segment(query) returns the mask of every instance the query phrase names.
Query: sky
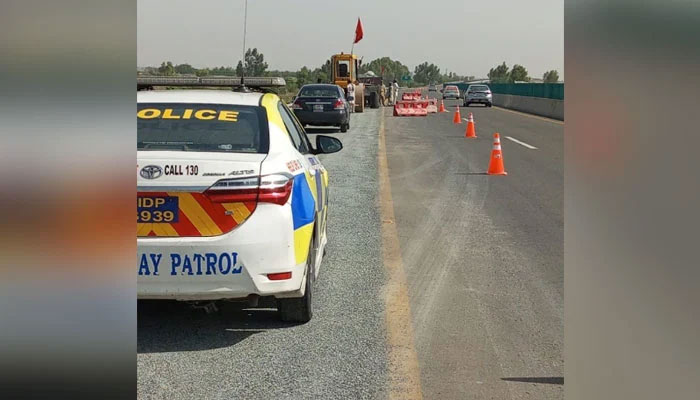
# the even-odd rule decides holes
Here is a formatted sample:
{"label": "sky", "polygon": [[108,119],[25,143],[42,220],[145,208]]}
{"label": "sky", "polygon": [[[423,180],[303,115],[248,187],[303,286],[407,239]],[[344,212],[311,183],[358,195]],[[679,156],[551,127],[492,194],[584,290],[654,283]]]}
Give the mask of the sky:
{"label": "sky", "polygon": [[[353,0],[248,0],[246,47],[256,48],[264,54],[269,69],[296,70],[304,66],[315,68],[323,64],[333,53],[350,52],[358,16],[364,25],[364,38],[355,45],[354,53],[364,57],[364,63],[385,55],[400,61],[412,71],[415,66],[425,61],[436,64],[442,71],[485,78],[489,69],[505,61],[507,65],[522,64],[532,77],[541,78],[545,71],[557,69],[561,80],[564,76],[564,0]],[[160,65],[162,61],[171,61],[175,64],[188,63],[196,67],[235,66],[242,57],[243,41],[244,0],[138,0],[137,63],[139,67]]]}

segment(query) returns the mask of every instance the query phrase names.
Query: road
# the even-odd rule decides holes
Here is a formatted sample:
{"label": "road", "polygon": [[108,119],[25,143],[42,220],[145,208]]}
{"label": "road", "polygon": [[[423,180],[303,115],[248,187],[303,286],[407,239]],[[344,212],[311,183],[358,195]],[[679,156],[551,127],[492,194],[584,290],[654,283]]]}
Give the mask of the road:
{"label": "road", "polygon": [[[465,123],[457,125],[452,122],[455,101],[448,101],[450,112],[421,118],[386,117],[386,147],[394,210],[409,290],[415,341],[421,372],[422,392],[425,398],[491,398],[495,399],[526,398],[541,399],[563,397],[563,344],[563,123],[501,109],[476,106],[461,109],[462,118],[473,112],[478,139],[464,139]],[[490,176],[482,174],[487,170],[494,132],[500,132],[507,176]]]}
{"label": "road", "polygon": [[[138,317],[138,392],[140,398],[186,399],[197,398],[225,399],[312,398],[538,399],[563,398],[563,124],[495,108],[472,107],[479,139],[463,139],[465,124],[453,125],[451,113],[409,118],[392,117],[390,107],[354,115],[348,133],[332,132],[344,141],[342,152],[321,157],[331,176],[329,244],[315,289],[315,313],[312,321],[302,326],[279,323],[273,308],[247,309],[235,304],[222,305],[214,315],[178,303],[140,302]],[[493,131],[501,132],[507,176],[485,176]],[[536,147],[532,149],[503,137]]]}

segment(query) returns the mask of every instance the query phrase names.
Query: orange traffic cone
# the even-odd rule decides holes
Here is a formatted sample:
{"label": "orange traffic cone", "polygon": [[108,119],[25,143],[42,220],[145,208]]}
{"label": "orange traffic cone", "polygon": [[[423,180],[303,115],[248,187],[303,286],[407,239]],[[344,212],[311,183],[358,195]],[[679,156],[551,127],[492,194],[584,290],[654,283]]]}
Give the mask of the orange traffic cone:
{"label": "orange traffic cone", "polygon": [[440,107],[439,106],[439,111],[440,113],[447,112],[447,111],[444,106],[444,102],[445,101],[441,100]]}
{"label": "orange traffic cone", "polygon": [[472,113],[468,113],[468,120],[465,135],[466,138],[477,138],[475,131],[475,127]]}
{"label": "orange traffic cone", "polygon": [[492,175],[508,175],[504,169],[503,157],[502,154],[500,141],[500,137],[498,133],[494,133],[494,142],[487,174]]}
{"label": "orange traffic cone", "polygon": [[453,123],[458,124],[462,123],[461,122],[461,117],[459,107],[459,105],[457,105],[457,108],[454,115],[453,122]]}

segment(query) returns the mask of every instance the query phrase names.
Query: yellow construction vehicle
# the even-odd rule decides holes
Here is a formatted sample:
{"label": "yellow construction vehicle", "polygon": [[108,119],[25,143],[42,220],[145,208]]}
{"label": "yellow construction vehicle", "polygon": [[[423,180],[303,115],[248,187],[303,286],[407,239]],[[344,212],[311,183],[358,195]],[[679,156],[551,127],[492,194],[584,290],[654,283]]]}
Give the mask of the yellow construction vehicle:
{"label": "yellow construction vehicle", "polygon": [[361,60],[354,54],[345,54],[341,52],[340,54],[331,55],[331,81],[346,90],[349,82],[355,83],[355,112],[363,112],[365,104],[365,88],[364,84],[358,81],[358,73]]}

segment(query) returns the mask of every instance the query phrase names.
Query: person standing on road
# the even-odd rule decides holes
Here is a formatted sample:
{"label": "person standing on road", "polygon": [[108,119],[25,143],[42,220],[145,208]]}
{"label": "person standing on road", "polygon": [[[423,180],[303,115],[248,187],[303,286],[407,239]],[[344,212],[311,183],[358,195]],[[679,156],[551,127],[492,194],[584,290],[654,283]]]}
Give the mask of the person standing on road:
{"label": "person standing on road", "polygon": [[398,98],[399,90],[399,86],[397,80],[393,79],[392,89],[394,101],[394,105]]}
{"label": "person standing on road", "polygon": [[350,108],[349,112],[352,113],[355,111],[355,86],[352,81],[350,81],[347,86],[347,98],[349,105],[350,103]]}
{"label": "person standing on road", "polygon": [[386,88],[382,80],[380,88],[380,102],[382,106],[386,106]]}

